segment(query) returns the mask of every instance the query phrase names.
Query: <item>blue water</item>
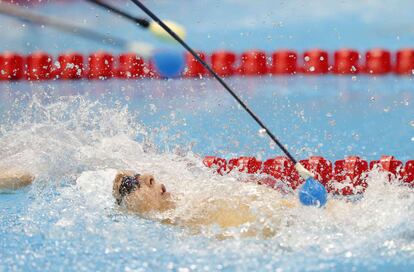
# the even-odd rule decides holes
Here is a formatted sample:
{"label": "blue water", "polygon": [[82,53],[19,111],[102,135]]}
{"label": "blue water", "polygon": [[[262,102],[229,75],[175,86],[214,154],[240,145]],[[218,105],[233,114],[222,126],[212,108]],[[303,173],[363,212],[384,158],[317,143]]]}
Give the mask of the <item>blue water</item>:
{"label": "blue water", "polygon": [[[0,168],[17,165],[34,173],[36,180],[33,186],[13,193],[5,192],[0,195],[0,271],[90,270],[109,271],[251,271],[289,271],[352,270],[409,271],[414,268],[414,195],[411,189],[387,183],[381,173],[373,173],[367,193],[361,201],[354,203],[330,199],[333,208],[325,210],[295,208],[255,224],[269,224],[277,229],[277,235],[267,239],[262,237],[244,238],[236,235],[241,229],[233,229],[236,238],[222,240],[214,239],[217,228],[208,228],[194,235],[184,228],[172,227],[117,210],[112,199],[102,199],[101,192],[106,188],[95,188],[96,195],[86,195],[76,185],[76,180],[84,171],[111,168],[129,168],[149,171],[165,183],[168,189],[188,197],[188,212],[197,207],[199,199],[256,195],[260,198],[253,206],[258,212],[271,206],[276,192],[255,186],[243,188],[235,175],[225,178],[215,176],[201,165],[201,158],[207,154],[229,158],[241,155],[251,155],[264,159],[281,154],[266,137],[262,137],[257,126],[212,79],[193,80],[89,81],[67,82],[54,81],[37,83],[21,82],[0,84]],[[368,160],[378,159],[383,154],[393,155],[402,160],[414,159],[414,89],[411,77],[338,77],[297,77],[232,78],[227,81],[299,159],[318,154],[334,161],[348,155],[357,155]],[[225,48],[240,52],[246,49],[261,48],[268,51],[284,47],[300,50],[318,47],[332,50],[344,46],[364,50],[374,47],[395,49],[412,45],[414,41],[411,19],[412,1],[402,1],[396,6],[393,1],[329,3],[322,1],[227,1],[146,1],[161,17],[176,20],[187,27],[189,42],[197,48],[208,51]],[[0,29],[12,28],[17,30],[3,32],[0,50],[15,50],[25,53],[40,49],[55,53],[71,49],[87,53],[99,48],[113,49],[42,28],[34,28],[0,16]],[[38,12],[53,13],[86,25],[92,24],[98,30],[123,37],[135,37],[158,46],[166,46],[119,18],[114,18],[79,1],[69,3],[45,4],[35,8]]]}
{"label": "blue water", "polygon": [[[411,160],[414,149],[414,132],[413,87],[411,78],[383,77],[375,78],[362,76],[355,79],[348,77],[323,76],[319,77],[241,78],[234,78],[227,80],[238,93],[291,150],[301,158],[305,158],[311,155],[322,155],[331,160],[341,159],[348,155],[357,155],[368,160],[373,160],[382,155],[393,155],[402,160]],[[2,112],[8,112],[17,117],[20,111],[25,109],[32,95],[38,95],[41,103],[49,103],[61,95],[79,95],[91,100],[98,100],[105,105],[112,107],[119,102],[131,112],[138,114],[136,121],[146,126],[148,132],[160,151],[170,151],[178,146],[185,147],[191,145],[191,150],[200,155],[216,155],[228,158],[245,155],[251,155],[263,158],[268,158],[282,153],[271,144],[269,139],[260,135],[258,126],[213,79],[200,80],[138,81],[71,82],[35,83],[21,82],[3,86],[2,99],[3,103]],[[9,102],[24,95],[25,99],[17,104]]]}
{"label": "blue water", "polygon": [[[184,25],[187,31],[188,42],[197,49],[209,51],[221,48],[231,49],[239,51],[257,48],[271,51],[278,48],[286,48],[302,50],[318,47],[332,50],[344,47],[351,47],[362,51],[375,47],[381,47],[393,50],[404,47],[411,47],[414,41],[414,33],[412,26],[411,11],[414,7],[414,2],[407,0],[397,1],[387,0],[379,2],[369,1],[332,1],[328,3],[322,0],[312,1],[295,0],[291,1],[283,1],[213,0],[196,1],[145,1],[161,18],[172,20]],[[50,4],[39,6],[35,9],[49,15],[56,14],[59,18],[112,35],[139,41],[147,41],[159,47],[167,45],[156,40],[151,34],[141,31],[126,21],[118,17],[111,16],[99,8],[76,0],[69,3],[53,3],[57,1],[41,1]],[[3,23],[1,27],[5,30],[10,26],[18,31],[3,31],[3,41],[0,46],[0,50],[13,50],[28,52],[39,49],[54,53],[75,49],[84,52],[88,52],[100,47],[113,50],[108,46],[95,44],[45,28],[34,28],[26,23],[18,22],[1,16]],[[133,14],[144,15],[141,11],[130,2],[121,0],[115,2]]]}

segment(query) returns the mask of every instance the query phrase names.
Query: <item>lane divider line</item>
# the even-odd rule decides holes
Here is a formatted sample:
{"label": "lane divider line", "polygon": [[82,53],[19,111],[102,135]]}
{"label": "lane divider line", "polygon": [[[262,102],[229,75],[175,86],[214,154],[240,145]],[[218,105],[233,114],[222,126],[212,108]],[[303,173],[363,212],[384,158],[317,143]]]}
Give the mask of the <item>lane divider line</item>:
{"label": "lane divider line", "polygon": [[[391,74],[400,75],[414,75],[414,48],[406,48],[393,53],[384,49],[373,49],[362,54],[352,49],[340,49],[331,54],[324,50],[318,49],[307,50],[302,55],[293,50],[278,50],[268,54],[261,50],[250,50],[239,54],[226,50],[215,51],[210,54],[203,52],[197,52],[201,58],[209,63],[217,74],[223,77],[238,76],[251,77],[255,76],[284,75],[325,75],[329,74],[340,75],[356,75],[360,74],[378,76]],[[0,53],[0,80],[47,80],[100,79],[121,78],[119,79],[160,78],[159,74],[156,70],[151,59],[147,59],[132,52],[127,52],[115,55],[108,52],[98,51],[86,56],[76,52],[62,53],[54,59],[51,54],[44,52],[35,52],[26,56],[17,53],[9,52]],[[186,66],[180,77],[189,78],[198,78],[208,76],[207,70],[189,54],[183,55]]]}
{"label": "lane divider line", "polygon": [[[368,162],[357,156],[349,156],[344,159],[333,162],[319,156],[313,156],[305,160],[299,162],[316,177],[325,187],[330,194],[349,196],[363,193],[368,186],[366,180],[370,170],[377,169],[385,173],[389,181],[396,180],[414,187],[414,160],[409,160],[405,164],[391,156],[383,156],[379,159]],[[291,189],[296,190],[304,181],[296,170],[293,163],[286,156],[279,156],[262,161],[252,157],[244,156],[227,160],[213,156],[206,156],[203,160],[204,165],[220,175],[225,175],[233,171],[241,172],[252,175],[259,174],[269,178],[259,178],[260,183],[270,187],[275,188],[278,181],[282,181]]]}

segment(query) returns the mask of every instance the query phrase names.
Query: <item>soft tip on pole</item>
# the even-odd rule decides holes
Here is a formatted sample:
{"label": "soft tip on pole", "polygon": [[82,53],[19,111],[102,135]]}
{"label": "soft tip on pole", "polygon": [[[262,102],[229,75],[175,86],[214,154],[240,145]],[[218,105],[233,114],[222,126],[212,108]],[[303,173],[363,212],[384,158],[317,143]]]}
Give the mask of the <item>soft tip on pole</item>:
{"label": "soft tip on pole", "polygon": [[[157,22],[154,21],[150,23],[149,28],[150,32],[154,34],[153,35],[162,40],[171,42],[175,42],[174,38],[169,35]],[[186,32],[183,26],[179,25],[179,24],[172,21],[164,21],[165,24],[183,40],[184,40],[186,36]]]}

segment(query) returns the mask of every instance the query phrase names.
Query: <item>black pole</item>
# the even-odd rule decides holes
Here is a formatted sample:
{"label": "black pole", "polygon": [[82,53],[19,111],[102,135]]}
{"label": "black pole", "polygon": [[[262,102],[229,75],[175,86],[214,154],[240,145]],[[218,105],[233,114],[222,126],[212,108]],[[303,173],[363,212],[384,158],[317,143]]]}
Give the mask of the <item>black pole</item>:
{"label": "black pole", "polygon": [[0,2],[0,14],[26,21],[32,24],[49,26],[63,32],[73,35],[79,36],[85,39],[91,40],[97,42],[101,44],[106,43],[111,46],[122,49],[127,47],[128,41],[120,38],[106,35],[86,28],[80,27],[70,23],[54,17],[46,16],[31,12],[31,11],[13,5]]}
{"label": "black pole", "polygon": [[260,119],[235,93],[224,81],[206,62],[202,60],[192,48],[188,45],[173,31],[160,19],[138,0],[130,0],[134,3],[156,22],[178,42],[199,62],[212,74],[214,78],[220,82],[221,84],[233,97],[249,114],[267,134],[276,144],[295,165],[297,162],[296,160],[289,152],[279,141]]}
{"label": "black pole", "polygon": [[122,16],[132,21],[133,21],[139,25],[144,28],[148,28],[150,24],[151,23],[147,20],[142,18],[135,17],[127,13],[108,4],[102,1],[96,0],[85,0],[87,1],[101,7],[106,9],[112,12]]}

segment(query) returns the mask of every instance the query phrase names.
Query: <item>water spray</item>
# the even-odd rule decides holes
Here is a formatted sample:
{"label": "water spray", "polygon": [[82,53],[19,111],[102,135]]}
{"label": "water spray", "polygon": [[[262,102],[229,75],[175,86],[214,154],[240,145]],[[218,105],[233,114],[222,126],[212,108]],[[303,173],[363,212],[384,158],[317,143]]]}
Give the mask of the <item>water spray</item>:
{"label": "water spray", "polygon": [[308,206],[324,206],[327,201],[327,192],[324,186],[319,181],[315,179],[313,174],[306,169],[302,164],[295,159],[287,149],[275,136],[260,119],[241,99],[225,82],[206,62],[202,60],[194,50],[176,33],[157,16],[138,0],[130,0],[135,4],[143,11],[163,29],[175,40],[180,44],[200,63],[207,69],[210,73],[225,89],[237,102],[256,122],[261,128],[294,164],[301,177],[306,180],[306,181],[300,189],[299,194],[299,198],[302,204]]}

